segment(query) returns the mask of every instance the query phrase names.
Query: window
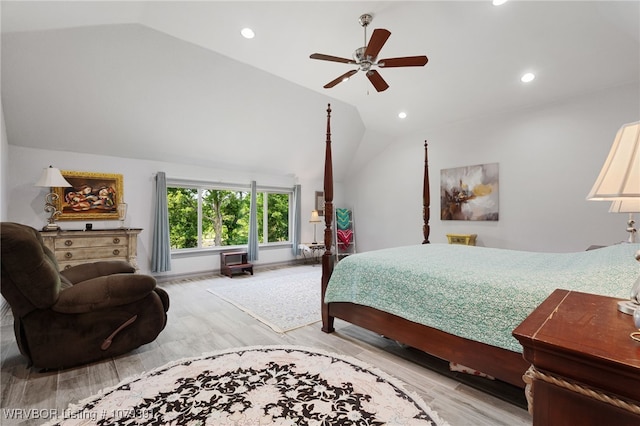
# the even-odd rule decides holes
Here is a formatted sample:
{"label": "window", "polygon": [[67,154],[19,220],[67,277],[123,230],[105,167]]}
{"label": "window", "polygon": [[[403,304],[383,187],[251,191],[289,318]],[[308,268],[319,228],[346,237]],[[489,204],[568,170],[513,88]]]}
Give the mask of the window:
{"label": "window", "polygon": [[258,237],[260,243],[265,242],[285,242],[290,240],[289,235],[290,193],[281,193],[257,192],[257,199]]}
{"label": "window", "polygon": [[[229,185],[229,187],[216,187],[204,185],[185,185],[168,182],[167,197],[169,215],[170,241],[172,250],[206,248],[224,246],[244,245],[248,243],[251,193],[244,187]],[[259,187],[256,196],[258,232],[259,243],[290,242],[290,228],[292,189],[275,189],[261,190]]]}

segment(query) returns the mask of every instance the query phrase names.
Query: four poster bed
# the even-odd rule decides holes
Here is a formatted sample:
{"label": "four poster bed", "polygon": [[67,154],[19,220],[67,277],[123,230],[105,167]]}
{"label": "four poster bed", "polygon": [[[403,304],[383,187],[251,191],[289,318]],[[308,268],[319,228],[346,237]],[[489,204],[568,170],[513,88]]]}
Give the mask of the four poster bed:
{"label": "four poster bed", "polygon": [[523,376],[530,364],[522,358],[522,349],[511,333],[555,288],[566,288],[624,298],[637,275],[637,262],[632,258],[639,245],[620,245],[577,253],[535,253],[447,244],[429,244],[430,199],[427,146],[425,141],[423,197],[423,245],[380,250],[351,255],[334,265],[335,257],[332,253],[333,187],[330,119],[331,107],[327,107],[327,126],[324,180],[325,214],[324,242],[326,249],[322,257],[322,331],[329,333],[334,332],[334,319],[338,318],[448,361],[468,367],[519,387],[524,387]]}

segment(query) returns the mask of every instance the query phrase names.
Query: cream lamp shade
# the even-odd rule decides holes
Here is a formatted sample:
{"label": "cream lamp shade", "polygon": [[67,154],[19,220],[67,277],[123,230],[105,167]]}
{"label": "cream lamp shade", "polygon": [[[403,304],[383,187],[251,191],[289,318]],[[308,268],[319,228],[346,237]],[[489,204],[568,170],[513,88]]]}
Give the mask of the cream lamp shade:
{"label": "cream lamp shade", "polygon": [[608,200],[612,201],[619,200],[636,199],[640,198],[640,121],[623,125],[618,132],[605,162],[596,181],[586,199],[591,200]]}
{"label": "cream lamp shade", "polygon": [[320,218],[317,210],[313,210],[311,213],[311,217],[309,221],[311,223],[320,223],[322,220]]}
{"label": "cream lamp shade", "polygon": [[50,166],[44,169],[39,179],[34,186],[39,187],[70,187],[72,186],[62,175],[59,169]]}

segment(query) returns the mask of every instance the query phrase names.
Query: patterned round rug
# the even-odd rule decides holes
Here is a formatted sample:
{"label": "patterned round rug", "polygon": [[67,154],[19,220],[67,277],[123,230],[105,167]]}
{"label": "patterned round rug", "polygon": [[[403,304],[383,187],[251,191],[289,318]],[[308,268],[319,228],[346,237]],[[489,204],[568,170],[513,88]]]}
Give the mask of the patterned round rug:
{"label": "patterned round rug", "polygon": [[447,425],[417,395],[409,394],[398,380],[353,358],[304,347],[269,346],[234,349],[177,361],[137,377],[128,379],[118,385],[65,410],[65,417],[47,425],[246,425]]}

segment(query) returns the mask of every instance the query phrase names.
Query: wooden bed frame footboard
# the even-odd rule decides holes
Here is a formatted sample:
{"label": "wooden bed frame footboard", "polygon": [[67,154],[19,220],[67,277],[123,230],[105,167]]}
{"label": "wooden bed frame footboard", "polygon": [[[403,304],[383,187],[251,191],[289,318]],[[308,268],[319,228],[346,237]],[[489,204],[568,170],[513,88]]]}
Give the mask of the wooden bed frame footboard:
{"label": "wooden bed frame footboard", "polygon": [[[522,388],[526,385],[521,378],[529,367],[522,354],[456,336],[367,306],[342,302],[324,303],[324,295],[333,270],[335,258],[332,254],[333,184],[330,120],[331,116],[331,108],[329,103],[327,110],[327,122],[324,177],[325,219],[324,242],[326,249],[322,257],[322,283],[321,292],[322,314],[322,330],[328,334],[334,331],[334,319],[338,318],[448,361],[457,363],[477,370],[503,381]],[[429,244],[430,199],[427,144],[425,140],[425,154],[423,196],[423,244]]]}

